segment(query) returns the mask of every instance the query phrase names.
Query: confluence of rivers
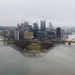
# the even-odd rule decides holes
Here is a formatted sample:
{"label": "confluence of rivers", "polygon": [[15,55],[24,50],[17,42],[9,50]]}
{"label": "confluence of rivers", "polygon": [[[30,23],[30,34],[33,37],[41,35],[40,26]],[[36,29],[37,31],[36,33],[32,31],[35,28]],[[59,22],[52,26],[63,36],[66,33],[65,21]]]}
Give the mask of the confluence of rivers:
{"label": "confluence of rivers", "polygon": [[[18,51],[17,51],[13,48],[10,46],[4,46],[2,41],[1,43],[0,41],[0,75],[75,75],[75,44],[71,44],[71,45],[70,47],[67,43],[65,44],[61,44],[55,47],[51,50],[50,49],[49,53],[42,57],[38,58],[28,58],[24,56]],[[70,35],[69,38],[69,40],[73,38],[75,38],[75,35]]]}

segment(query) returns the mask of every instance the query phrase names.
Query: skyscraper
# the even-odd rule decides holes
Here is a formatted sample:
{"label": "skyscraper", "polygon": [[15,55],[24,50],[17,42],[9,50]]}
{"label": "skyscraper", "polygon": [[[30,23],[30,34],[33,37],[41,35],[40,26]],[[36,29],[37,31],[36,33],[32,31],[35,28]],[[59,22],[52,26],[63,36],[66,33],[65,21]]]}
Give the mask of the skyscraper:
{"label": "skyscraper", "polygon": [[42,21],[41,19],[41,31],[46,31],[46,21]]}
{"label": "skyscraper", "polygon": [[23,22],[25,23],[21,23],[21,26],[23,30],[28,31],[29,31],[30,26],[29,26],[28,22]]}
{"label": "skyscraper", "polygon": [[19,31],[20,30],[16,29],[14,31],[14,39],[19,40]]}
{"label": "skyscraper", "polygon": [[29,31],[32,31],[33,30],[32,25],[27,26],[29,27]]}
{"label": "skyscraper", "polygon": [[22,27],[18,22],[17,27],[19,29],[19,31]]}
{"label": "skyscraper", "polygon": [[28,22],[24,22],[24,27],[28,27],[29,23],[28,25]]}
{"label": "skyscraper", "polygon": [[33,24],[33,29],[36,30],[38,30],[38,24],[36,23]]}
{"label": "skyscraper", "polygon": [[24,29],[24,25],[25,24],[21,23],[21,28]]}
{"label": "skyscraper", "polygon": [[17,27],[19,30],[19,26],[20,26],[18,22]]}
{"label": "skyscraper", "polygon": [[61,28],[59,26],[56,30],[56,36],[57,38],[61,38]]}
{"label": "skyscraper", "polygon": [[49,22],[49,31],[53,31],[53,26],[51,22]]}

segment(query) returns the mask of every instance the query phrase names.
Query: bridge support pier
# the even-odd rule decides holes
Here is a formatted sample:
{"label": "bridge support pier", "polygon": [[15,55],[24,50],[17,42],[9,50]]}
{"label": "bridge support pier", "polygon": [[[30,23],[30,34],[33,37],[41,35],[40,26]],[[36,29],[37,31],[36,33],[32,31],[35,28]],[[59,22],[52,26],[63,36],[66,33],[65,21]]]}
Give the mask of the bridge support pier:
{"label": "bridge support pier", "polygon": [[69,45],[71,45],[70,41],[68,44]]}
{"label": "bridge support pier", "polygon": [[3,44],[6,45],[6,42],[4,40]]}

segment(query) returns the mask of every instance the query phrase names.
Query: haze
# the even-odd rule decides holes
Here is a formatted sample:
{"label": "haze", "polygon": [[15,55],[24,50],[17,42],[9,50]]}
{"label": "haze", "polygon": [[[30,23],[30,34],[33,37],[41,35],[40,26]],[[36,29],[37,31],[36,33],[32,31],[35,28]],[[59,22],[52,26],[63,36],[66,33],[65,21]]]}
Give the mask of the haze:
{"label": "haze", "polygon": [[43,20],[47,20],[49,23],[49,21],[53,23],[55,27],[57,25],[62,26],[66,26],[64,25],[69,26],[67,25],[74,26],[75,24],[75,9],[74,11],[75,7],[75,0],[0,0],[0,25],[14,25],[14,26],[18,24],[16,23],[20,23],[25,21],[29,21],[31,25],[33,22],[38,22],[43,19]]}

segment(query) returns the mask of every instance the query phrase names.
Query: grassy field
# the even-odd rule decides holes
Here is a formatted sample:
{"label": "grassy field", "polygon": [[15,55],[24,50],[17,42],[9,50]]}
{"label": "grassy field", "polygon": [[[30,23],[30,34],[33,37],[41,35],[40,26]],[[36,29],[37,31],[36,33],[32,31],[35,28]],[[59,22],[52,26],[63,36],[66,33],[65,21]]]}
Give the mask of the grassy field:
{"label": "grassy field", "polygon": [[39,51],[43,50],[42,46],[38,44],[31,44],[27,46],[28,50],[33,50],[38,51],[39,49]]}

